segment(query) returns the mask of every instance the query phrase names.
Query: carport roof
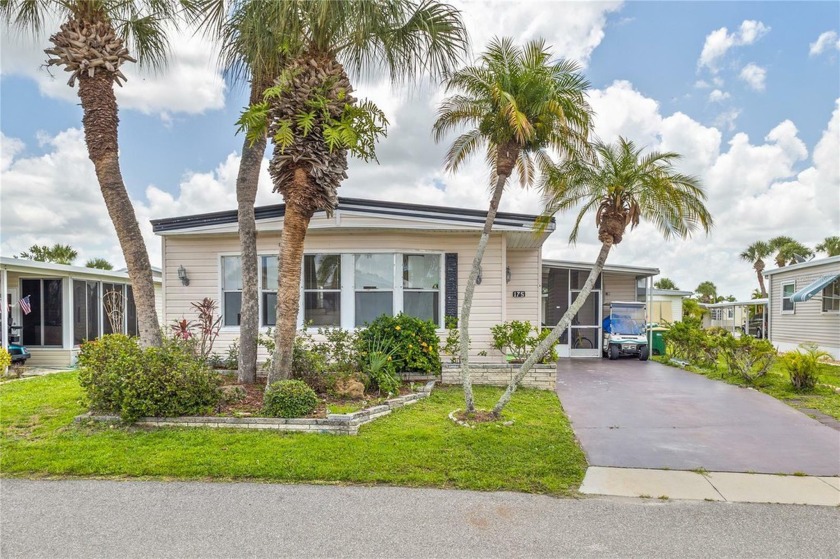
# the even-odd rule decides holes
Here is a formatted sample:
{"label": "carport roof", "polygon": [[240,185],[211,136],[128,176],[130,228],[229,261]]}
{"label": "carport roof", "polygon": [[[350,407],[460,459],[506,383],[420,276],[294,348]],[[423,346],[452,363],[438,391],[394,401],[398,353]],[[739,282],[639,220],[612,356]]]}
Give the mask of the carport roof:
{"label": "carport roof", "polygon": [[[658,275],[661,271],[657,268],[628,266],[622,265],[604,265],[604,272],[618,273],[623,274],[632,274],[637,276],[648,277]],[[561,268],[590,271],[593,265],[589,263],[560,260],[542,259],[543,267],[554,268]]]}

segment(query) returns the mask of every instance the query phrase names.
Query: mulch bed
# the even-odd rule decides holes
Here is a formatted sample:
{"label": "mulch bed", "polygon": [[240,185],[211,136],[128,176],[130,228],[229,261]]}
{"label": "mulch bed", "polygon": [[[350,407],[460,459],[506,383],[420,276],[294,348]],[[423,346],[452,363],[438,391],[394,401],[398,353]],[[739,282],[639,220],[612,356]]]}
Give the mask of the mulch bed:
{"label": "mulch bed", "polygon": [[500,419],[493,415],[491,411],[483,410],[477,410],[474,412],[468,413],[462,409],[453,415],[460,421],[471,423],[484,423],[495,422]]}
{"label": "mulch bed", "polygon": [[[259,376],[255,384],[243,383],[238,383],[235,373],[222,375],[222,386],[239,386],[247,393],[241,401],[221,404],[217,409],[217,414],[221,416],[260,416],[267,378]],[[325,393],[318,393],[319,403],[316,409],[305,418],[327,418],[327,405],[339,406],[358,405],[365,403],[360,409],[377,405],[384,402],[386,398],[374,393],[366,393],[364,400],[353,400],[337,398]],[[411,383],[404,383],[400,388],[398,396],[412,393]]]}

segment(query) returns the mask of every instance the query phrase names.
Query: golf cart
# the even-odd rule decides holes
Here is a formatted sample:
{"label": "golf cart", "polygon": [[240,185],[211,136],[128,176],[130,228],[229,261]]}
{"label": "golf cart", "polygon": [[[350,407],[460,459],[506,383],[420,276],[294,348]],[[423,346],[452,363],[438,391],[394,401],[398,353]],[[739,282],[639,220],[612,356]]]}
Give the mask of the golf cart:
{"label": "golf cart", "polygon": [[602,324],[604,335],[603,351],[605,356],[612,360],[617,359],[621,356],[637,356],[642,361],[646,361],[650,353],[645,326],[646,320],[646,311],[645,304],[641,302],[611,302],[609,315],[605,317]]}

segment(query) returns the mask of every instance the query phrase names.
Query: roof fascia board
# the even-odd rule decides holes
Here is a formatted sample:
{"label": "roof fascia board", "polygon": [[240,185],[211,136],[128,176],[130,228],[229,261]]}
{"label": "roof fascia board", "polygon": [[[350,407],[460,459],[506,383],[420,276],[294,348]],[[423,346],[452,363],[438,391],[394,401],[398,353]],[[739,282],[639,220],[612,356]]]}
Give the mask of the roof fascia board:
{"label": "roof fascia board", "polygon": [[810,268],[811,267],[840,263],[840,256],[829,257],[820,259],[816,259],[806,262],[791,265],[764,271],[764,276],[769,276],[784,272],[793,271]]}

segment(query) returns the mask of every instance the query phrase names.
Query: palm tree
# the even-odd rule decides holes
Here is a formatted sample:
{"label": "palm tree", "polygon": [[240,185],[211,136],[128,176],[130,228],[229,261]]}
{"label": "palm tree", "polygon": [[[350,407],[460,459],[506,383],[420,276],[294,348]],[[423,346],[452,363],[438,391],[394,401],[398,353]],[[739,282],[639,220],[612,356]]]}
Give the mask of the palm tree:
{"label": "palm tree", "polygon": [[777,236],[769,241],[768,243],[772,251],[776,252],[775,261],[777,267],[782,267],[796,263],[813,255],[813,251],[801,243],[790,237],[784,236]]}
{"label": "palm tree", "polygon": [[337,204],[337,189],[346,175],[348,154],[375,160],[375,141],[386,132],[384,115],[371,102],[359,103],[353,96],[349,76],[384,68],[393,82],[416,78],[425,73],[435,77],[448,73],[460,60],[467,46],[466,34],[459,10],[435,0],[348,0],[341,2],[329,0],[288,0],[277,3],[278,39],[288,51],[288,61],[273,87],[266,91],[263,102],[243,115],[242,123],[252,137],[267,132],[275,146],[269,169],[275,191],[280,192],[286,202],[279,258],[276,348],[268,382],[290,377],[293,345],[299,308],[300,274],[304,241],[309,221],[316,211],[333,212]]}
{"label": "palm tree", "polygon": [[79,85],[78,94],[83,111],[83,125],[89,157],[93,163],[103,197],[118,237],[132,283],[137,312],[141,343],[147,346],[161,344],[161,333],[156,312],[152,271],[148,255],[135,213],[121,174],[118,144],[118,108],[114,92],[114,83],[120,86],[127,80],[120,68],[125,62],[138,62],[130,53],[135,51],[141,64],[156,68],[163,64],[169,48],[162,24],[175,16],[175,3],[170,0],[3,0],[0,4],[0,14],[7,26],[37,32],[43,27],[47,15],[57,15],[65,20],[58,31],[49,38],[53,46],[44,51],[49,55],[47,66],[62,66],[70,73],[69,86]]}
{"label": "palm tree", "polygon": [[505,185],[515,168],[522,186],[529,186],[542,169],[552,164],[551,151],[567,159],[587,157],[591,110],[585,98],[585,91],[590,86],[580,73],[578,64],[565,60],[553,60],[543,40],[531,41],[523,47],[515,46],[510,38],[493,39],[477,64],[457,71],[447,81],[446,90],[458,92],[442,102],[433,128],[436,141],[441,141],[450,131],[465,125],[471,129],[456,138],[446,155],[446,169],[455,172],[468,158],[479,150],[485,150],[491,169],[491,201],[467,283],[459,319],[460,331],[460,364],[467,411],[475,411],[469,368],[469,324],[472,300],[480,267]]}
{"label": "palm tree", "polygon": [[706,196],[697,178],[677,173],[672,165],[680,156],[674,152],[642,154],[631,141],[621,138],[614,144],[595,143],[596,161],[571,160],[547,173],[541,185],[546,197],[546,216],[580,206],[569,240],[573,243],[577,240],[584,216],[593,211],[602,247],[581,292],[551,332],[531,353],[509,384],[505,392],[491,412],[498,417],[526,373],[556,342],[585,302],[603,268],[611,248],[620,243],[628,226],[632,231],[642,218],[652,222],[666,240],[672,237],[688,238],[698,227],[708,232],[714,223],[704,203]]}
{"label": "palm tree", "polygon": [[[287,50],[282,37],[283,22],[277,18],[284,16],[279,2],[268,2],[261,0],[234,0],[228,7],[223,0],[209,0],[188,5],[188,14],[194,23],[221,41],[221,62],[231,80],[235,83],[249,82],[249,106],[255,106],[263,100],[263,94],[280,74],[287,61]],[[256,383],[259,322],[258,262],[254,206],[258,188],[260,169],[267,142],[265,133],[244,138],[236,185],[242,280],[238,373],[239,383]],[[245,122],[239,121],[240,131],[245,128]]]}
{"label": "palm tree", "polygon": [[113,270],[113,265],[104,258],[91,258],[86,262],[85,267],[90,268],[106,270]]}
{"label": "palm tree", "polygon": [[695,293],[699,295],[699,301],[705,303],[714,303],[718,302],[717,287],[712,281],[704,281],[699,284],[695,290]]}
{"label": "palm tree", "polygon": [[763,277],[763,272],[765,268],[765,263],[763,259],[772,255],[773,251],[769,243],[762,241],[756,241],[740,254],[741,259],[752,263],[757,276],[761,294],[762,297],[767,297],[767,293]]}
{"label": "palm tree", "polygon": [[670,278],[664,277],[654,283],[654,288],[658,289],[667,290],[677,290],[679,289],[673,281]]}
{"label": "palm tree", "polygon": [[840,237],[836,236],[825,237],[824,241],[816,246],[816,251],[822,252],[826,253],[828,257],[836,256],[840,255]]}
{"label": "palm tree", "polygon": [[69,245],[63,245],[56,242],[53,246],[43,245],[33,245],[25,252],[20,253],[20,258],[44,262],[49,262],[66,265],[72,265],[79,253]]}

